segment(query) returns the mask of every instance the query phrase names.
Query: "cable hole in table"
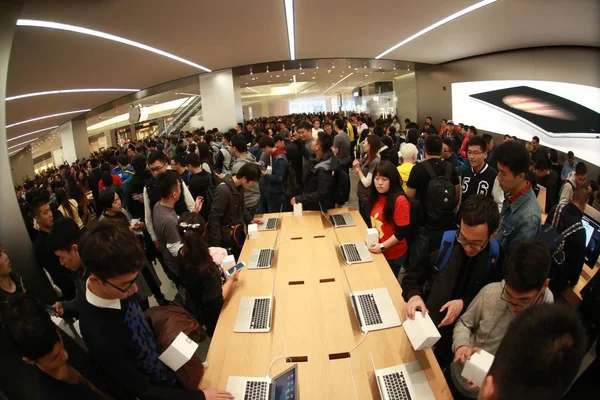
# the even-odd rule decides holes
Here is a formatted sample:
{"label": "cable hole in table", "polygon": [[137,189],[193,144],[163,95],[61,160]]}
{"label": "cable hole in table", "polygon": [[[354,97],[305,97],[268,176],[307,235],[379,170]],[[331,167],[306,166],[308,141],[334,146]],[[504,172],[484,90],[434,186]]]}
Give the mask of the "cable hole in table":
{"label": "cable hole in table", "polygon": [[325,235],[316,235],[312,237],[316,239],[319,238],[325,238]]}
{"label": "cable hole in table", "polygon": [[335,353],[329,354],[329,360],[334,360],[341,359],[350,358],[351,356],[349,352],[343,352],[341,353]]}
{"label": "cable hole in table", "polygon": [[287,357],[286,361],[289,363],[308,362],[308,357],[306,356],[289,356],[291,357]]}
{"label": "cable hole in table", "polygon": [[320,283],[324,283],[335,282],[335,278],[324,278],[319,280]]}
{"label": "cable hole in table", "polygon": [[304,283],[304,281],[289,281],[288,284],[291,285],[303,285]]}

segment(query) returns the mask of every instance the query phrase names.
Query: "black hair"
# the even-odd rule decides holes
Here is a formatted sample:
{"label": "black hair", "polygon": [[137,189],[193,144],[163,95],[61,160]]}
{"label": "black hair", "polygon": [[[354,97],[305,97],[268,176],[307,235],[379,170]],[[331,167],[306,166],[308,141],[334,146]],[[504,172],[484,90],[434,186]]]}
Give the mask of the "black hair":
{"label": "black hair", "polygon": [[545,242],[538,240],[524,240],[518,242],[510,249],[504,273],[506,284],[519,293],[524,293],[533,290],[541,290],[548,277],[552,260],[549,248]]}
{"label": "black hair", "polygon": [[172,170],[167,170],[165,173],[160,175],[157,179],[157,186],[159,190],[162,199],[169,198],[179,183],[180,184],[177,172]]}
{"label": "black hair", "polygon": [[118,163],[121,165],[126,166],[130,163],[130,159],[128,155],[127,157],[127,154],[121,154],[118,158]]}
{"label": "black hair", "polygon": [[452,152],[456,149],[454,147],[455,145],[453,141],[447,138],[442,138],[442,143],[447,145],[451,152]]}
{"label": "black hair", "polygon": [[379,175],[388,179],[390,183],[388,192],[384,194],[379,193],[376,188],[374,182],[372,183],[370,192],[369,203],[371,209],[381,195],[386,197],[384,208],[384,219],[389,223],[394,224],[394,214],[397,197],[403,193],[402,186],[402,182],[397,167],[391,162],[387,160],[383,160],[378,164],[373,173],[373,180]]}
{"label": "black hair", "polygon": [[416,146],[418,145],[419,135],[418,130],[416,129],[410,128],[412,129],[408,129],[407,136],[407,142],[410,143],[414,144]]}
{"label": "black hair", "polygon": [[534,136],[532,139],[533,142],[535,140],[539,145],[540,141],[540,140],[538,136]]}
{"label": "black hair", "polygon": [[[206,236],[207,232],[204,220],[200,214],[191,212],[185,212],[180,216],[179,221],[180,225],[179,230],[182,240],[183,247],[181,254],[184,268],[195,271],[200,275],[210,275],[215,276],[219,275],[219,268],[213,260],[209,250],[209,246],[206,241]],[[185,228],[181,226],[182,223],[197,226]]]}
{"label": "black hair", "polygon": [[280,141],[285,141],[285,137],[284,139],[283,135],[279,134],[275,134],[273,137],[274,144],[275,143],[276,143]]}
{"label": "black hair", "polygon": [[470,196],[465,200],[460,208],[460,220],[470,227],[487,224],[488,230],[488,235],[492,235],[498,228],[500,221],[500,217],[497,204],[495,202],[492,197],[480,194],[476,194],[471,196]]}
{"label": "black hair", "polygon": [[176,162],[176,164],[178,164],[185,167],[185,159],[183,154],[175,154],[172,160]]}
{"label": "black hair", "polygon": [[239,153],[243,153],[247,152],[247,145],[243,136],[239,135],[236,135],[232,138],[231,143],[231,147],[235,148]]}
{"label": "black hair", "polygon": [[160,161],[163,163],[167,163],[168,161],[168,156],[162,152],[158,151],[153,151],[148,155],[147,164],[150,165],[154,164],[156,161]]}
{"label": "black hair", "polygon": [[247,163],[242,166],[235,175],[239,179],[247,178],[245,179],[249,182],[252,181],[257,182],[260,178],[262,174],[260,168],[257,164],[253,163]]}
{"label": "black hair", "polygon": [[573,151],[568,151],[567,156],[572,158],[573,156],[574,158],[574,154]]}
{"label": "black hair", "polygon": [[486,145],[493,141],[493,137],[492,135],[488,133],[484,133],[482,136],[483,140],[485,141]]}
{"label": "black hair", "polygon": [[345,124],[343,120],[341,119],[336,119],[335,122],[335,127],[338,129],[343,130],[345,126]]}
{"label": "black hair", "polygon": [[[223,133],[222,138],[223,139],[227,141],[229,143],[231,143],[232,138],[235,134],[236,135],[235,129],[231,129],[227,132]],[[233,132],[230,131],[234,130],[233,131]]]}
{"label": "black hair", "polygon": [[482,152],[486,152],[487,150],[487,145],[485,141],[482,137],[478,136],[472,136],[467,143],[466,148],[468,152],[468,147],[475,146],[479,146]]}
{"label": "black hair", "polygon": [[48,246],[54,251],[60,250],[71,251],[72,245],[77,244],[81,236],[81,232],[77,224],[72,219],[66,218],[59,218],[53,225],[48,237]]}
{"label": "black hair", "polygon": [[237,123],[237,126],[243,129],[244,125],[243,123]]}
{"label": "black hair", "polygon": [[94,158],[93,157],[90,161],[90,164],[91,168],[96,168],[98,165],[98,160]]}
{"label": "black hair", "polygon": [[539,159],[535,164],[535,169],[539,171],[545,171],[549,169],[549,164],[547,159],[543,158],[541,159]]}
{"label": "black hair", "polygon": [[526,400],[533,399],[558,400],[562,398],[576,376],[586,351],[586,336],[584,326],[576,312],[567,305],[555,304],[539,304],[526,310],[511,323],[495,355],[493,363],[488,373],[493,379],[497,400]]}
{"label": "black hair", "polygon": [[262,137],[261,137],[258,143],[260,149],[263,149],[268,146],[271,147],[275,147],[275,142],[273,138],[267,135],[266,135]]}
{"label": "black hair", "polygon": [[495,151],[496,161],[506,167],[516,176],[520,174],[527,174],[529,167],[530,156],[524,144],[517,141],[511,141],[513,140],[504,142],[497,147]]}
{"label": "black hair", "polygon": [[586,175],[587,173],[587,167],[585,163],[581,161],[579,162],[578,162],[575,168],[575,174],[578,175]]}
{"label": "black hair", "polygon": [[63,207],[63,208],[66,213],[67,214],[63,216],[70,218],[74,220],[75,219],[75,215],[72,204],[69,202],[70,198],[64,188],[60,187],[55,190],[56,199],[58,204]]}
{"label": "black hair", "polygon": [[108,164],[111,165],[116,165],[118,164],[118,160],[116,156],[113,155],[108,158]]}
{"label": "black hair", "polygon": [[432,120],[432,117],[428,116],[425,118],[428,119]]}
{"label": "black hair", "polygon": [[389,136],[385,135],[381,138],[381,142],[385,145],[389,147],[387,148],[392,148],[394,144],[393,141],[393,139]]}
{"label": "black hair", "polygon": [[407,117],[404,121],[406,125],[407,124],[411,122],[412,121],[408,118]]}
{"label": "black hair", "polygon": [[137,173],[141,172],[146,169],[147,165],[146,164],[146,159],[144,155],[140,154],[136,154],[132,159],[132,168],[133,166],[135,172]]}
{"label": "black hair", "polygon": [[477,136],[478,133],[476,127],[474,126],[468,126],[468,130],[471,130],[474,136]]}
{"label": "black hair", "polygon": [[209,133],[204,136],[205,143],[209,144],[214,141],[214,137],[213,135]]}
{"label": "black hair", "polygon": [[108,187],[113,185],[113,176],[111,172],[107,171],[106,171],[102,173],[101,178],[102,183],[104,187]]}
{"label": "black hair", "polygon": [[324,153],[330,150],[333,144],[333,140],[331,136],[324,132],[319,132],[316,140]]}
{"label": "black hair", "polygon": [[306,121],[300,123],[297,129],[303,129],[307,131],[313,130],[312,129],[312,124],[310,122]]}
{"label": "black hair", "polygon": [[391,125],[388,128],[389,131],[392,136],[396,134],[396,130],[395,126]]}
{"label": "black hair", "polygon": [[190,165],[195,168],[197,168],[201,166],[201,162],[200,157],[198,154],[194,153],[190,153],[186,155],[185,160],[185,166]]}
{"label": "black hair", "polygon": [[[108,163],[102,163],[100,166],[100,171],[103,172],[110,172],[110,167]],[[60,174],[56,174],[59,176],[60,178]]]}
{"label": "black hair", "polygon": [[7,304],[4,314],[4,321],[7,332],[12,342],[21,353],[25,357],[31,360],[37,360],[51,353],[54,347],[60,340],[56,326],[52,321],[48,313],[40,302],[33,295],[24,295]]}
{"label": "black hair", "polygon": [[381,138],[382,137],[383,137],[385,132],[384,131],[383,127],[381,125],[377,125],[373,130],[373,134]]}
{"label": "black hair", "polygon": [[116,192],[114,188],[112,187],[108,187],[106,188],[105,188],[99,193],[98,198],[98,202],[101,209],[104,210],[110,209],[114,201],[114,197]]}
{"label": "black hair", "polygon": [[428,155],[437,156],[441,155],[442,146],[442,142],[441,138],[437,135],[428,135],[425,140],[425,145],[424,147]]}
{"label": "black hair", "polygon": [[87,272],[95,275],[104,280],[131,273],[140,271],[145,265],[146,261],[145,254],[140,242],[134,233],[116,224],[104,224],[100,223],[84,234],[79,243],[79,251],[83,266]]}

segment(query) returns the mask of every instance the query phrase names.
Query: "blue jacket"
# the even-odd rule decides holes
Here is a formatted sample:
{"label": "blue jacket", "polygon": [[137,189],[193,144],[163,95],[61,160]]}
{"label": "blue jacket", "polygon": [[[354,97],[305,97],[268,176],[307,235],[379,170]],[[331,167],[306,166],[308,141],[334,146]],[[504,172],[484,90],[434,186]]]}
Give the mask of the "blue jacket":
{"label": "blue jacket", "polygon": [[535,239],[539,232],[541,224],[541,210],[533,190],[530,189],[519,197],[515,202],[510,203],[505,199],[502,209],[500,226],[498,230],[497,239],[504,251],[509,250],[513,244],[521,240],[528,240]]}
{"label": "blue jacket", "polygon": [[264,182],[265,189],[266,193],[279,194],[284,192],[284,183],[287,176],[288,170],[288,164],[287,157],[283,154],[277,154],[272,157],[272,170],[271,174],[264,175],[260,182]]}

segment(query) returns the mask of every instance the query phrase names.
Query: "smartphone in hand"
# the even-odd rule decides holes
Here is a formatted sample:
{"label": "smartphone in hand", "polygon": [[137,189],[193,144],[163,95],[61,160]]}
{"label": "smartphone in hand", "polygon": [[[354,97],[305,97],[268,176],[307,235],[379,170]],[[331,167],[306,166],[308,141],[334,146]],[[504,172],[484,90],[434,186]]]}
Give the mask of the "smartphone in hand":
{"label": "smartphone in hand", "polygon": [[240,262],[236,265],[228,270],[227,271],[227,276],[231,276],[236,270],[239,270],[246,266],[245,262],[241,261],[243,262]]}

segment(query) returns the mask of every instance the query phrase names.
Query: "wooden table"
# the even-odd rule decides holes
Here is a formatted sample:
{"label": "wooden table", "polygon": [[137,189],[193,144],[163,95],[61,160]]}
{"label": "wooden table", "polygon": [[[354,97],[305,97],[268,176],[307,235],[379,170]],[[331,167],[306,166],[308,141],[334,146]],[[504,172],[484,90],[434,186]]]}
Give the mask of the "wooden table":
{"label": "wooden table", "polygon": [[[405,303],[401,296],[401,289],[383,255],[373,255],[373,262],[347,266],[340,262],[334,247],[335,236],[328,223],[318,212],[304,212],[303,217],[294,217],[292,213],[283,213],[274,267],[263,270],[242,270],[232,293],[222,310],[207,357],[209,365],[199,387],[216,387],[224,389],[229,376],[265,377],[271,364],[270,376],[278,374],[294,362],[298,363],[299,392],[302,399],[380,399],[369,354],[372,353],[376,366],[380,369],[417,360],[421,363],[436,399],[453,399],[432,350],[414,352],[402,326],[371,332],[365,337],[360,330],[350,302],[350,285],[353,291],[386,287],[402,320],[405,315]],[[274,287],[275,299],[271,333],[233,333],[241,297],[269,295]],[[246,241],[239,260],[248,262],[252,249],[272,246],[278,231],[267,231],[258,233],[258,239]],[[343,242],[364,240],[366,227],[357,211],[351,211],[357,226],[337,229],[337,233]],[[348,281],[342,269],[346,270]]]}

